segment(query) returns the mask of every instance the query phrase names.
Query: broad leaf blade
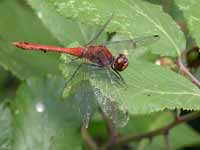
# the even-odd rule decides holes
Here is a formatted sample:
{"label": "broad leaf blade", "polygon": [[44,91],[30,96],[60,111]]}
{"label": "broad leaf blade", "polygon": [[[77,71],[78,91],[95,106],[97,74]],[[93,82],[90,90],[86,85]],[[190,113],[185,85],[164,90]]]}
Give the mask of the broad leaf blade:
{"label": "broad leaf blade", "polygon": [[93,70],[97,73],[94,79],[91,74],[90,76],[92,85],[95,85],[95,88],[101,89],[101,91],[105,96],[110,97],[119,103],[121,108],[128,108],[129,113],[136,114],[145,114],[153,112],[160,111],[166,109],[175,109],[177,108],[189,110],[200,110],[200,100],[199,102],[200,93],[199,89],[194,85],[187,79],[171,71],[152,64],[140,61],[131,61],[129,66],[127,70],[123,71],[121,74],[125,81],[126,86],[114,84],[111,83],[117,81],[112,78],[112,79],[106,74],[104,70]]}
{"label": "broad leaf blade", "polygon": [[[101,91],[105,96],[110,97],[119,103],[121,108],[128,108],[129,113],[134,114],[145,114],[153,112],[160,111],[166,109],[171,109],[180,108],[188,110],[200,110],[200,103],[199,99],[200,95],[199,89],[188,80],[181,76],[171,71],[152,64],[140,61],[131,61],[128,69],[121,73],[127,85],[127,88],[117,86],[116,84],[112,84],[113,81],[110,79],[109,75],[106,70],[94,70],[89,73],[91,74],[86,73],[87,75],[87,79],[90,79],[92,86],[101,90]],[[70,75],[69,69],[71,69],[71,74],[76,70],[71,68],[75,67],[76,68],[79,62],[73,62],[74,66],[63,63],[61,69],[64,76],[68,78],[66,80],[70,79]],[[80,81],[81,77],[75,79]]]}
{"label": "broad leaf blade", "polygon": [[200,33],[199,29],[200,23],[200,13],[199,11],[200,5],[198,0],[189,0],[191,1],[185,0],[175,0],[175,2],[179,9],[182,11],[188,26],[188,28],[190,32],[195,39],[195,42],[196,40],[198,46],[200,46]]}
{"label": "broad leaf blade", "polygon": [[77,149],[77,150],[81,148],[81,144],[79,132],[80,126],[80,118],[76,115],[76,111],[74,107],[72,107],[70,100],[66,101],[60,101],[60,97],[61,97],[64,86],[64,82],[62,78],[58,77],[48,77],[43,79],[33,78],[29,79],[26,83],[21,86],[17,93],[17,96],[13,105],[15,114],[14,115],[14,126],[15,130],[13,143],[13,147],[15,147],[15,150],[22,150],[31,148],[47,150],[52,149]]}
{"label": "broad leaf blade", "polygon": [[128,107],[131,113],[142,114],[158,111],[166,109],[171,109],[180,108],[188,110],[200,110],[200,103],[199,99],[200,95],[199,89],[194,85],[187,79],[171,71],[149,63],[137,61],[132,61],[134,62],[130,62],[130,65],[128,69],[122,73],[123,76],[128,85],[127,89],[121,92],[121,98]]}
{"label": "broad leaf blade", "polygon": [[[162,110],[166,108],[172,109],[176,108],[193,109],[199,109],[199,104],[197,100],[199,98],[199,94],[198,89],[193,86],[190,82],[176,74],[153,65],[148,64],[129,60],[130,64],[128,70],[123,73],[122,74],[125,80],[129,84],[129,88],[126,90],[120,90],[120,98],[124,105],[127,105],[130,113],[148,113]],[[111,6],[110,2],[104,2],[106,3],[92,1],[88,6],[89,11],[85,10],[87,1],[80,1],[85,4],[83,6],[84,12],[78,9],[80,6],[74,7],[78,5],[76,2],[72,3],[73,7],[77,8],[78,10],[71,9],[72,6],[68,6],[69,3],[61,1],[53,1],[56,6],[62,6],[58,11],[66,17],[70,17],[75,19],[78,17],[83,23],[84,19],[88,24],[94,23],[95,18],[94,16],[92,21],[91,19],[93,15],[101,14],[101,10],[99,8],[103,7],[105,12],[101,15],[104,19],[97,19],[95,23],[100,24],[104,23],[106,19],[111,13],[106,14],[106,10],[115,8],[122,6],[122,12],[121,16],[124,20],[123,29],[118,15],[114,18],[107,31],[111,31],[111,26],[113,32],[118,26],[121,31],[132,32],[132,28],[136,31],[140,31],[150,29],[147,26],[136,29],[136,27],[133,23],[132,17],[128,20],[124,17],[128,10],[134,12],[136,18],[140,24],[148,24],[152,29],[148,31],[156,31],[154,29],[158,28],[160,32],[162,28],[161,40],[165,42],[165,44],[161,44],[159,46],[159,52],[167,42],[167,45],[174,45],[170,48],[166,48],[168,54],[175,56],[175,54],[171,49],[177,50],[177,53],[180,52],[179,49],[182,49],[184,44],[183,36],[178,29],[174,22],[165,14],[161,12],[160,7],[146,2],[142,2],[136,0],[134,4],[131,1],[129,7],[126,2],[118,2],[111,8],[109,7]],[[109,90],[105,91],[104,84],[106,80],[99,85],[99,89],[103,89],[105,95],[109,95]],[[73,67],[68,65],[63,72],[67,73],[73,72],[75,68],[72,70],[69,68]],[[30,0],[30,4],[33,4],[34,9],[38,11],[36,6],[40,3],[34,3]],[[145,9],[147,6],[153,10],[148,13],[151,15],[147,15],[147,9]],[[89,12],[94,5],[95,9],[93,14]],[[157,17],[158,13],[162,13],[161,18]],[[168,39],[162,39],[164,37],[169,34]],[[127,28],[126,24],[130,24],[131,28]],[[43,20],[46,24],[48,27],[48,22]],[[80,13],[79,17],[74,14]],[[167,25],[173,27],[168,29]],[[75,11],[77,12],[72,14],[71,11]],[[154,23],[149,25],[149,21]],[[64,13],[67,9],[68,14]],[[58,35],[54,34],[57,38],[59,34],[58,31]],[[86,18],[86,14],[90,16]],[[166,23],[166,22],[170,22],[170,25]],[[166,54],[165,52],[159,54]],[[135,9],[130,9],[130,7]],[[88,32],[86,28],[86,33]],[[162,33],[164,35],[162,38]],[[190,104],[190,100],[192,101]],[[130,29],[131,31],[127,30]],[[155,32],[148,32],[153,33]],[[171,39],[176,38],[173,40]]]}
{"label": "broad leaf blade", "polygon": [[139,0],[129,1],[131,0],[119,1],[94,1],[90,0],[76,1],[54,0],[49,0],[56,8],[59,13],[66,17],[70,18],[77,19],[82,22],[89,24],[103,24],[112,13],[114,14],[114,18],[109,26],[105,31],[116,32],[114,31],[120,32],[128,36],[126,37],[133,36],[144,36],[158,34],[161,38],[159,42],[151,47],[153,53],[163,55],[175,56],[179,55],[181,51],[185,49],[185,40],[183,35],[176,24],[172,19],[172,18],[162,11],[161,7],[150,3]]}
{"label": "broad leaf blade", "polygon": [[12,134],[14,130],[13,129],[12,122],[13,120],[11,111],[7,102],[5,101],[3,102],[1,102],[0,107],[0,115],[1,113],[0,118],[0,145],[2,150],[7,149],[7,150],[11,150],[12,146],[12,141],[13,139]]}
{"label": "broad leaf blade", "polygon": [[59,74],[58,67],[57,68],[58,62],[58,55],[54,54],[54,55],[49,54],[29,52],[25,52],[13,47],[10,43],[17,41],[24,41],[36,43],[47,44],[58,44],[58,43],[43,26],[36,16],[33,13],[28,6],[24,1],[10,0],[0,1],[0,14],[1,18],[0,27],[0,63],[5,69],[12,71],[19,79],[24,79],[30,76],[44,75],[46,73]]}
{"label": "broad leaf blade", "polygon": [[[77,41],[81,44],[83,45],[87,43],[95,34],[99,29],[99,27],[93,26],[89,26],[80,22],[74,20],[70,20],[64,17],[57,13],[52,4],[51,6],[47,1],[43,0],[29,0],[28,3],[33,9],[37,15],[41,20],[46,27],[59,42],[63,44],[62,45],[68,46],[69,44],[74,42]],[[105,40],[105,34],[102,34],[99,40]]]}

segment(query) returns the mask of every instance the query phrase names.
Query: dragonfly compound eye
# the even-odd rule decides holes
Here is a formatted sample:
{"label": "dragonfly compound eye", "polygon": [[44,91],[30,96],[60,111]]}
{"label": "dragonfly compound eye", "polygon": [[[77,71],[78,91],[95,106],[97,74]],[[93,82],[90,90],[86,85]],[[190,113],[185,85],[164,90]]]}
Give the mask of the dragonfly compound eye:
{"label": "dragonfly compound eye", "polygon": [[128,58],[123,54],[119,54],[115,59],[113,65],[112,63],[112,67],[114,70],[121,71],[122,71],[128,67]]}

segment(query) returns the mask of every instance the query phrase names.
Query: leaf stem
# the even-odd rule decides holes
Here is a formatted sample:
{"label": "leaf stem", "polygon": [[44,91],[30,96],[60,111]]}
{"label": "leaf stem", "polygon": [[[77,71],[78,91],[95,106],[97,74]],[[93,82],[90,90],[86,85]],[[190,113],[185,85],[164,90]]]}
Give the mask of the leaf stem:
{"label": "leaf stem", "polygon": [[114,124],[113,123],[106,115],[101,109],[100,111],[101,113],[105,123],[107,131],[110,137],[111,142],[112,141],[116,141],[115,140],[117,136],[118,135]]}
{"label": "leaf stem", "polygon": [[[81,134],[83,139],[85,143],[89,148],[93,150],[97,150],[98,148],[97,144],[95,142],[88,133],[87,129],[88,123],[87,116],[85,116],[84,119],[83,124],[81,128]],[[86,118],[86,122],[85,120]]]}
{"label": "leaf stem", "polygon": [[197,86],[200,88],[200,81],[190,73],[190,72],[185,66],[182,62],[180,56],[177,60],[177,63],[181,72],[182,72],[189,77],[192,82]]}
{"label": "leaf stem", "polygon": [[165,146],[165,150],[171,150],[169,140],[169,131],[167,131],[163,133],[163,135]]}
{"label": "leaf stem", "polygon": [[97,150],[97,146],[95,142],[93,140],[88,133],[86,128],[84,127],[81,128],[81,133],[84,141],[87,146],[93,150]]}
{"label": "leaf stem", "polygon": [[[200,117],[200,112],[194,112],[187,114],[188,115],[181,116],[175,119],[172,122],[165,126],[154,130],[146,133],[143,133],[138,135],[132,134],[134,135],[130,135],[123,137],[122,137],[118,139],[117,140],[115,144],[116,145],[105,145],[100,148],[100,150],[104,150],[108,148],[108,147],[121,145],[131,142],[135,141],[139,141],[145,138],[151,139],[156,136],[159,135],[163,134],[164,136],[164,133],[168,133],[170,129],[171,129],[180,124],[184,122],[186,122],[190,120],[192,120],[198,117]],[[167,149],[169,150],[169,148]]]}
{"label": "leaf stem", "polygon": [[115,126],[112,121],[108,118],[104,112],[100,109],[100,111],[104,120],[106,126],[107,132],[110,137],[108,138],[110,138],[105,145],[114,145],[115,144],[118,137],[118,134],[116,130]]}

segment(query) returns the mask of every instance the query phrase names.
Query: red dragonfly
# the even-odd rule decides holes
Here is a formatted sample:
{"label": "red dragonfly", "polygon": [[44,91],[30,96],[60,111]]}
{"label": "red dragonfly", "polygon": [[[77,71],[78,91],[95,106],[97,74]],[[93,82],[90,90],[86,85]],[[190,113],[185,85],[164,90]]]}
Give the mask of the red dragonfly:
{"label": "red dragonfly", "polygon": [[[104,94],[101,89],[98,85],[102,80],[107,79],[105,84],[111,84],[106,87],[110,90],[108,87],[111,87],[112,89],[116,89],[126,84],[123,78],[119,72],[125,70],[128,66],[128,59],[126,55],[122,53],[118,54],[117,56],[113,56],[112,52],[108,48],[108,46],[113,45],[118,49],[122,47],[127,49],[127,50],[150,44],[159,39],[159,35],[154,35],[133,39],[124,40],[120,41],[111,41],[107,43],[96,45],[92,44],[101,34],[110,22],[112,19],[112,15],[105,23],[100,31],[96,34],[92,40],[90,40],[86,46],[80,47],[74,47],[70,48],[53,46],[49,46],[24,42],[14,42],[13,45],[19,48],[26,50],[32,50],[48,52],[56,52],[65,53],[77,57],[77,59],[83,59],[87,61],[82,62],[73,73],[69,81],[71,81],[74,76],[77,75],[82,65],[90,66],[87,68],[93,68],[93,71],[91,69],[87,72],[94,73],[93,75],[89,75],[90,77],[95,79],[93,83],[94,87],[94,93],[101,108],[106,115],[112,119],[113,123],[118,124],[116,125],[122,126],[126,124],[128,120],[127,110],[124,108],[118,108],[118,105],[114,99],[120,97],[116,94],[119,92],[113,90],[113,95],[110,91],[106,92],[110,94]],[[91,115],[91,108],[87,105],[88,109],[83,113]],[[103,72],[102,70],[104,70],[103,76],[98,74],[93,72],[95,69],[99,70],[100,74]],[[122,112],[121,114],[118,112]]]}

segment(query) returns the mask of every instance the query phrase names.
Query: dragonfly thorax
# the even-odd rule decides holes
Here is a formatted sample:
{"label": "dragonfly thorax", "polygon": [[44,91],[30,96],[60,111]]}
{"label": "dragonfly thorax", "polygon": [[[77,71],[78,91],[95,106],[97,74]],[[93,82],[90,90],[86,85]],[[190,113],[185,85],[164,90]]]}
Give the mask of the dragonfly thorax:
{"label": "dragonfly thorax", "polygon": [[100,45],[96,46],[98,45],[92,45],[88,47],[87,48],[85,52],[84,51],[83,57],[86,58],[92,62],[97,64],[101,66],[107,66],[111,64],[112,63],[114,58],[112,54],[106,46]]}
{"label": "dragonfly thorax", "polygon": [[123,54],[119,54],[114,60],[111,66],[114,70],[118,71],[122,71],[128,67],[128,58]]}

